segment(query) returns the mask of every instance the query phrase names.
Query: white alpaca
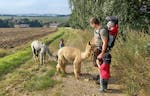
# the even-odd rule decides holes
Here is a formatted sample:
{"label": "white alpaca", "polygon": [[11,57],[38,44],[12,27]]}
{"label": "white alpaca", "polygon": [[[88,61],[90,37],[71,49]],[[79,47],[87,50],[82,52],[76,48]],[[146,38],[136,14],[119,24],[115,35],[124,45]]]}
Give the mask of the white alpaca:
{"label": "white alpaca", "polygon": [[34,59],[36,60],[36,57],[37,59],[39,54],[40,56],[40,64],[44,64],[45,60],[44,62],[46,54],[47,53],[49,57],[49,59],[52,55],[50,52],[48,47],[44,44],[37,40],[36,40],[32,42],[31,45],[32,50]]}
{"label": "white alpaca", "polygon": [[56,67],[57,68],[57,72],[59,72],[64,71],[62,72],[66,73],[65,68],[66,64],[69,63],[73,63],[74,69],[74,74],[76,79],[78,79],[80,73],[81,67],[81,62],[85,59],[89,57],[92,49],[93,49],[93,45],[89,44],[91,43],[89,42],[86,47],[86,48],[85,52],[81,52],[80,49],[79,49],[72,47],[64,47],[60,49],[59,48],[58,55],[58,63]]}

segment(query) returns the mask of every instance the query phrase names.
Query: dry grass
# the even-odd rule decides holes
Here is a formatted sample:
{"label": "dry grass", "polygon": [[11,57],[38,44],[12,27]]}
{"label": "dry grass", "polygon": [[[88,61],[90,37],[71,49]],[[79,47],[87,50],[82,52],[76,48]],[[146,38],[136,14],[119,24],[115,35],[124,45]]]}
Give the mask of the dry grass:
{"label": "dry grass", "polygon": [[131,30],[127,30],[127,38],[126,42],[123,42],[121,38],[118,38],[118,39],[114,48],[113,49],[112,53],[113,59],[113,68],[115,71],[116,78],[117,78],[120,83],[125,85],[126,87],[126,92],[131,96],[142,96],[141,94],[143,94],[143,96],[148,96],[148,92],[146,89],[150,87],[150,82],[149,84],[150,78],[150,73],[149,75],[150,69],[150,36],[141,32],[135,32]]}

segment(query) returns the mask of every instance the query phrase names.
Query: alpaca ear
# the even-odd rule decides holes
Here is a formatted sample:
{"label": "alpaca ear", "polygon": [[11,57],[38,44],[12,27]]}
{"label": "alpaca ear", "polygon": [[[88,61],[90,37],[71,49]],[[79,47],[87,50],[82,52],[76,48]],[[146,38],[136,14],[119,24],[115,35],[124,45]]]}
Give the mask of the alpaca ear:
{"label": "alpaca ear", "polygon": [[90,41],[89,40],[89,45],[91,45]]}

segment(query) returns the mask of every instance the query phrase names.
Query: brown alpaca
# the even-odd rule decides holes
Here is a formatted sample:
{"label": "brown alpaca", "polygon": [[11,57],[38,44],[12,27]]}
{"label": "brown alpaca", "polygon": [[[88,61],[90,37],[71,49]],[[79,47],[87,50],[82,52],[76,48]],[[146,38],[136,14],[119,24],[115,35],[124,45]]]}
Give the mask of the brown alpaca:
{"label": "brown alpaca", "polygon": [[79,79],[78,78],[80,73],[81,67],[81,62],[85,59],[89,57],[92,49],[93,47],[94,46],[89,43],[91,42],[89,42],[86,47],[86,48],[85,52],[81,52],[80,49],[75,48],[71,47],[64,47],[60,49],[59,48],[58,55],[58,63],[56,67],[57,68],[57,72],[59,72],[64,71],[62,72],[66,73],[65,68],[65,67],[67,63],[73,63],[74,71],[75,78]]}

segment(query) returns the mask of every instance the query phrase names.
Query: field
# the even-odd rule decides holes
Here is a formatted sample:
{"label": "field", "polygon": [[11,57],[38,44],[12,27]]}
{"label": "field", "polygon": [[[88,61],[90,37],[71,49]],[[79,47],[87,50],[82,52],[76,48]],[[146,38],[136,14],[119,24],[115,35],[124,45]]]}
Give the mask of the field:
{"label": "field", "polygon": [[41,38],[43,36],[45,36],[49,34],[54,32],[55,30],[56,32],[56,28],[17,28],[19,29],[15,28],[1,28],[0,31],[0,35],[1,33],[0,38],[0,48],[4,48],[6,49],[13,48],[26,43],[33,40]]}

